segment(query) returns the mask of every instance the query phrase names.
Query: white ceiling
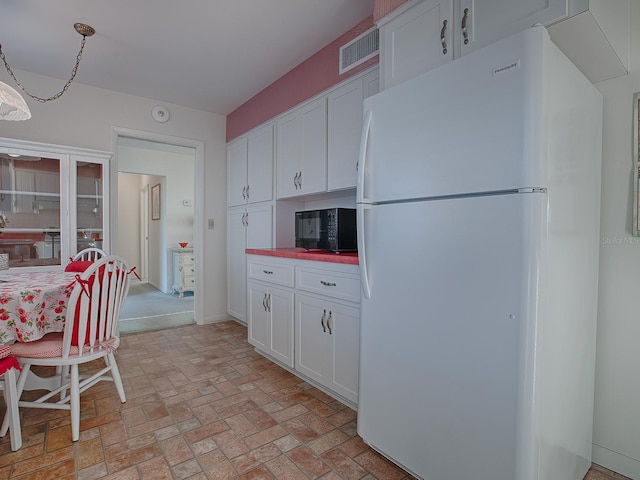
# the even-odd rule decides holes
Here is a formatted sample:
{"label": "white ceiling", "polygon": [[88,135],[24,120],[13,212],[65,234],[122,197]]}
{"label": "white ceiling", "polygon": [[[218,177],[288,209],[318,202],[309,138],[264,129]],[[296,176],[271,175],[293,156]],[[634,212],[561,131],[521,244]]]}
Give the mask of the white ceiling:
{"label": "white ceiling", "polygon": [[[60,79],[60,90],[70,76],[82,38],[72,27],[75,22],[85,23],[95,28],[97,34],[88,38],[75,82],[226,115],[300,63],[371,14],[373,0],[35,0],[0,0],[0,44],[9,64],[16,72],[18,80],[29,90],[28,82],[21,82],[19,70]],[[16,86],[0,62],[0,81]],[[49,97],[56,92],[33,91],[36,96]]]}

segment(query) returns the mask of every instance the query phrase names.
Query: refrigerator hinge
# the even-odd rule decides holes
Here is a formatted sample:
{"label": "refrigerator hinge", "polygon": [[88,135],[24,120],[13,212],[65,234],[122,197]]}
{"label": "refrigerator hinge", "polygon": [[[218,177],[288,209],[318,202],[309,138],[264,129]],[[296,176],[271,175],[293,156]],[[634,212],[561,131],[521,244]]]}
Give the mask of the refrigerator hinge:
{"label": "refrigerator hinge", "polygon": [[547,189],[546,188],[538,187],[532,187],[528,188],[521,188],[517,189],[518,194],[519,193],[547,193]]}

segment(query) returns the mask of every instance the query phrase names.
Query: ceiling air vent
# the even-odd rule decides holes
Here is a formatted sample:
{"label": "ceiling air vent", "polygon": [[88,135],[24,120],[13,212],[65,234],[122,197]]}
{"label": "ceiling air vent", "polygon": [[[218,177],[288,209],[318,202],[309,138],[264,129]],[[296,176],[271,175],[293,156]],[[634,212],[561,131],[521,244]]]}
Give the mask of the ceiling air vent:
{"label": "ceiling air vent", "polygon": [[340,58],[339,73],[342,74],[378,54],[379,48],[379,33],[378,28],[373,27],[340,48]]}

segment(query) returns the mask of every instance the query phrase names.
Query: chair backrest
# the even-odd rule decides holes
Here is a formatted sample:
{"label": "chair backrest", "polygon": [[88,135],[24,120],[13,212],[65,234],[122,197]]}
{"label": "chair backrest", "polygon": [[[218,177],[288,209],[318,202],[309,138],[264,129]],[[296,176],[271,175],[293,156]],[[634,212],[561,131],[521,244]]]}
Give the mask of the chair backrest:
{"label": "chair backrest", "polygon": [[80,251],[74,255],[71,259],[71,261],[96,261],[106,255],[106,252],[99,248],[95,247],[89,247]]}
{"label": "chair backrest", "polygon": [[118,324],[122,307],[129,290],[129,268],[125,259],[114,255],[105,255],[90,266],[81,274],[77,278],[68,301],[64,335],[62,357],[68,357],[72,347],[76,345],[80,346],[80,356],[85,352],[91,352],[101,348],[116,348],[119,344],[119,328]]}

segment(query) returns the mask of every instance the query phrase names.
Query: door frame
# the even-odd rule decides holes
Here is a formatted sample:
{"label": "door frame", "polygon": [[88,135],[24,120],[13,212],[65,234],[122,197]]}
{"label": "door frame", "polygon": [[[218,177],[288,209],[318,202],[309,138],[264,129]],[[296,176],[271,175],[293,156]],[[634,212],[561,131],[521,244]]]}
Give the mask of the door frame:
{"label": "door frame", "polygon": [[143,281],[148,281],[149,242],[149,185],[145,185],[140,192],[140,223],[141,227],[140,244],[140,275]]}
{"label": "door frame", "polygon": [[[203,266],[204,231],[204,142],[191,139],[119,127],[112,127],[112,149],[114,153],[110,165],[110,199],[116,199],[118,194],[118,141],[120,137],[125,137],[191,148],[195,148],[194,169],[194,220],[193,224],[194,236],[194,245],[195,266]],[[196,267],[195,275],[194,316],[195,322],[200,325],[204,323],[203,268]],[[117,209],[115,208],[110,210],[111,245],[107,248],[117,247],[118,227]]]}

